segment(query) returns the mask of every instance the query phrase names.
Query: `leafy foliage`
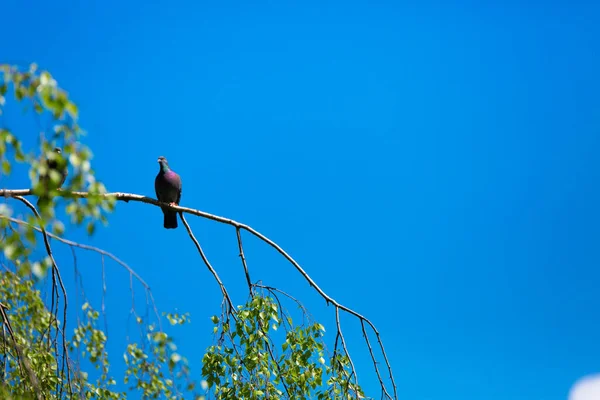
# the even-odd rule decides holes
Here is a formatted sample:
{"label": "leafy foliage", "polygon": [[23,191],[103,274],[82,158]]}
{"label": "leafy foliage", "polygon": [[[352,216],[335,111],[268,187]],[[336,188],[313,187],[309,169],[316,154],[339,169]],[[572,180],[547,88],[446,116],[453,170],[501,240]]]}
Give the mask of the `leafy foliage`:
{"label": "leafy foliage", "polygon": [[218,338],[216,344],[208,347],[203,359],[203,374],[216,395],[221,399],[258,398],[266,397],[271,399],[292,398],[302,398],[335,399],[365,397],[361,389],[350,382],[351,374],[348,358],[335,352],[329,359],[331,367],[326,365],[324,336],[325,328],[320,324],[315,322],[302,326],[293,326],[291,315],[283,309],[277,296],[272,293],[266,294],[262,291],[255,295],[231,317],[227,315],[224,320],[213,315],[214,330]]}
{"label": "leafy foliage", "polygon": [[[113,375],[107,349],[108,333],[98,324],[99,313],[87,300],[77,313],[74,329],[67,325],[67,295],[58,266],[52,256],[48,242],[39,243],[40,231],[60,236],[66,231],[66,225],[86,227],[88,234],[92,235],[98,223],[107,224],[109,213],[114,209],[115,199],[109,196],[103,183],[96,179],[91,162],[93,153],[81,142],[84,133],[77,123],[78,109],[49,73],[32,64],[26,72],[8,65],[0,65],[0,114],[4,113],[7,100],[22,104],[35,115],[49,121],[48,129],[44,129],[36,146],[27,150],[17,134],[0,125],[0,176],[9,176],[18,164],[26,164],[33,194],[46,196],[50,200],[34,212],[34,206],[18,196],[0,203],[0,267],[0,308],[2,331],[0,337],[0,397],[8,399],[57,399],[79,397],[90,399],[126,399],[128,393],[117,389],[120,382],[144,398],[202,399],[207,395],[220,399],[299,398],[338,399],[361,398],[365,396],[356,382],[348,355],[335,347],[332,355],[327,352],[324,341],[325,327],[309,319],[307,312],[301,307],[306,323],[295,326],[275,291],[254,285],[249,300],[236,310],[228,309],[213,318],[215,343],[207,348],[202,361],[202,382],[193,380],[187,359],[178,352],[174,339],[161,328],[160,320],[153,322],[134,314],[140,333],[139,340],[129,342],[123,352],[125,371],[121,378]],[[49,172],[45,160],[52,157],[69,166],[69,175],[62,188],[42,185],[38,177]],[[187,314],[163,314],[172,327],[190,323]],[[52,279],[50,300],[43,296],[44,278],[50,274]],[[21,200],[27,207],[26,212],[18,214],[15,206]],[[60,216],[59,204],[70,219],[68,225]],[[55,185],[61,176],[50,173],[52,181]],[[62,154],[53,153],[54,146],[62,147]],[[45,253],[42,257],[37,250],[41,245]]]}
{"label": "leafy foliage", "polygon": [[[20,139],[6,128],[0,128],[0,158],[3,175],[9,176],[15,163],[28,164],[33,194],[43,194],[52,200],[39,209],[39,214],[19,215],[21,223],[15,229],[13,215],[15,211],[8,202],[0,204],[0,248],[5,260],[2,264],[0,296],[5,317],[0,322],[3,323],[2,347],[3,384],[10,388],[11,396],[37,396],[41,394],[44,399],[70,397],[77,393],[88,399],[126,399],[125,393],[114,390],[117,382],[110,374],[110,362],[106,351],[107,335],[96,323],[100,314],[86,301],[79,313],[77,324],[70,339],[61,324],[57,278],[61,278],[49,255],[35,259],[37,241],[35,227],[50,226],[49,232],[60,235],[65,231],[65,224],[57,217],[57,204],[62,201],[67,214],[75,226],[85,224],[89,234],[92,234],[98,221],[107,224],[107,214],[114,210],[115,199],[102,195],[106,193],[105,185],[96,180],[91,164],[92,152],[80,142],[83,133],[77,124],[77,108],[47,71],[38,72],[33,64],[26,73],[7,65],[1,65],[0,106],[4,105],[11,92],[13,100],[29,105],[37,115],[49,117],[51,122],[51,137],[40,136],[39,148],[43,156],[37,157],[33,151],[26,152]],[[144,398],[166,397],[171,399],[191,398],[183,393],[182,386],[189,392],[194,386],[189,384],[187,361],[174,352],[173,338],[137,317],[141,329],[148,331],[138,342],[130,343],[124,353],[127,369],[122,381],[133,384],[130,389],[140,392]],[[71,170],[59,196],[58,187],[47,191],[37,177],[48,172],[43,160],[53,156],[67,159]],[[43,300],[39,287],[50,270],[53,282],[50,308]],[[101,372],[94,383],[89,379],[89,373],[80,369],[85,358],[93,368]],[[183,324],[188,320],[179,316],[168,316],[171,323]],[[85,199],[71,193],[85,190]],[[59,156],[53,150],[57,145],[63,149]],[[62,324],[66,323],[66,308],[64,309]],[[60,177],[49,175],[56,182]]]}

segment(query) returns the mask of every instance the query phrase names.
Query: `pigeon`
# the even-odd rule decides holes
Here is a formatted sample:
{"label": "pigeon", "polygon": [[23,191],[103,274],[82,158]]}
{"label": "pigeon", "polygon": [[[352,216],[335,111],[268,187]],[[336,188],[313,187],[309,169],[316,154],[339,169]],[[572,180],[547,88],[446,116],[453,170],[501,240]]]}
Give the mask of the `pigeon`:
{"label": "pigeon", "polygon": [[[37,207],[45,207],[49,204],[50,200],[46,194],[51,190],[61,188],[65,181],[68,175],[68,170],[66,160],[60,158],[61,150],[59,147],[55,147],[53,151],[58,154],[53,157],[43,159],[41,164],[46,164],[47,170],[45,173],[40,175],[39,180],[42,185],[45,194],[40,195],[37,202]],[[52,181],[51,176],[51,171],[57,171],[60,175],[60,179],[58,182]]]}
{"label": "pigeon", "polygon": [[[160,166],[159,171],[155,179],[155,190],[158,201],[164,202],[173,205],[179,205],[182,191],[182,182],[180,176],[172,170],[171,170],[165,157],[161,156],[157,160]],[[177,211],[165,207],[161,207],[164,217],[164,229],[174,229],[178,227],[177,216]]]}

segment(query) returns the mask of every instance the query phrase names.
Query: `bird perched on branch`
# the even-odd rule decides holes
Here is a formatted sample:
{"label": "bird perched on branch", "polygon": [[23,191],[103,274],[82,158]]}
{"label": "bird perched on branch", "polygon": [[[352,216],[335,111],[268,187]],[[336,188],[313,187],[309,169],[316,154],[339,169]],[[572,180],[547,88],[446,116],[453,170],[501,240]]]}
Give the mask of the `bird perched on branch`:
{"label": "bird perched on branch", "polygon": [[[171,205],[179,205],[182,191],[182,184],[180,176],[172,170],[171,170],[165,157],[160,156],[157,161],[158,161],[160,168],[155,180],[155,190],[158,201],[168,203]],[[164,217],[164,228],[169,229],[174,229],[178,227],[177,218],[177,211],[165,207],[161,207]]]}
{"label": "bird perched on branch", "polygon": [[67,161],[61,156],[61,150],[59,147],[55,147],[52,153],[46,157],[45,156],[41,162],[45,167],[39,177],[39,179],[43,192],[39,197],[37,203],[37,207],[45,207],[49,204],[50,200],[48,195],[51,190],[61,188],[65,181],[68,175]]}

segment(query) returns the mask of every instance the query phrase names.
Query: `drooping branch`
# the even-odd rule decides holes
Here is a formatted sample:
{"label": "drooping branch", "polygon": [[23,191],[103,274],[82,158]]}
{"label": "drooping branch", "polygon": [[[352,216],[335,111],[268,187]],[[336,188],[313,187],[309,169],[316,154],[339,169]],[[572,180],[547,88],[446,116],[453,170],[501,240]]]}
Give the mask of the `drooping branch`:
{"label": "drooping branch", "polygon": [[[74,248],[78,248],[97,253],[101,256],[102,265],[104,271],[104,257],[110,258],[126,270],[130,276],[130,289],[132,296],[132,305],[131,314],[135,314],[134,300],[133,277],[144,287],[148,303],[152,308],[161,332],[163,330],[159,312],[157,307],[150,287],[145,281],[133,268],[110,252],[97,247],[84,244],[67,239],[47,231],[46,235],[50,238],[58,241],[69,246],[73,252],[74,259],[76,260]],[[0,219],[4,219],[16,224],[29,227],[39,233],[43,233],[42,229],[33,225],[26,221],[12,217],[0,215]],[[103,282],[103,292],[106,290],[105,282]],[[105,322],[107,326],[106,317],[104,314]],[[102,301],[104,302],[104,297]]]}
{"label": "drooping branch", "polygon": [[[40,228],[42,232],[46,251],[52,263],[52,271],[56,274],[64,297],[62,339],[63,354],[61,370],[61,374],[64,374],[66,359],[68,356],[67,347],[67,343],[65,335],[67,323],[67,314],[68,302],[66,290],[58,267],[53,255],[46,230],[43,225],[41,216],[31,202],[21,196],[15,196],[14,198],[24,203],[34,214],[40,222]],[[67,378],[69,391],[69,395],[72,396],[71,370],[67,367]],[[60,395],[62,395],[62,386],[60,386]],[[57,330],[57,336],[58,334],[58,328]]]}
{"label": "drooping branch", "polygon": [[[346,356],[350,364],[353,376],[355,381],[356,387],[358,387],[358,379],[356,371],[354,364],[352,360],[345,341],[341,327],[340,320],[339,312],[339,308],[336,308],[336,323],[337,329],[336,342],[336,346],[338,337],[341,339],[342,346]],[[356,399],[358,397],[358,393],[355,388]],[[352,377],[352,375],[348,379],[348,385]],[[334,354],[336,350],[338,349],[334,349]],[[334,361],[335,363],[335,356]]]}
{"label": "drooping branch", "polygon": [[[76,242],[64,238],[46,231],[46,235],[51,238],[63,243],[69,246],[95,252],[103,256],[105,256],[111,259],[124,268],[143,285],[145,289],[150,290],[150,286],[143,280],[140,275],[135,272],[128,264],[121,260],[111,253],[100,248]],[[19,219],[2,215],[0,215],[0,218],[5,219],[20,225],[28,226],[37,231],[43,233],[42,229],[32,225],[26,221]]]}
{"label": "drooping branch", "polygon": [[239,227],[236,227],[236,233],[238,245],[239,252],[239,256],[241,259],[245,274],[249,290],[250,295],[253,296],[253,287],[251,281],[247,264],[243,248],[240,229]]}
{"label": "drooping branch", "polygon": [[[375,334],[385,362],[393,389],[395,399],[397,399],[397,390],[391,367],[379,332],[371,321],[359,313],[339,303],[333,298],[325,293],[300,265],[281,247],[273,241],[248,225],[238,222],[234,220],[187,207],[175,206],[166,203],[160,202],[155,199],[137,194],[118,192],[91,195],[87,192],[75,192],[63,190],[59,190],[57,196],[76,198],[84,198],[95,196],[106,198],[111,198],[116,200],[125,202],[134,201],[145,203],[165,208],[169,208],[180,213],[183,221],[183,213],[194,215],[228,225],[235,227],[237,231],[244,230],[250,233],[273,248],[289,261],[304,278],[319,294],[325,300],[327,304],[331,304],[336,308],[336,312],[341,310],[358,318],[361,322],[368,324]],[[0,191],[0,197],[12,197],[33,195],[32,189],[17,189],[15,190],[5,189]],[[376,360],[373,353],[370,352],[373,364],[378,374],[379,372]],[[204,254],[192,234],[190,236],[195,243],[202,255]],[[383,386],[383,390],[387,398],[392,398],[387,392]],[[223,288],[222,283],[218,279],[222,292]],[[189,227],[185,221],[186,229]],[[188,229],[188,233],[192,232]],[[231,303],[228,298],[228,303]]]}
{"label": "drooping branch", "polygon": [[[361,321],[361,326],[363,334],[363,336],[367,345],[368,349],[372,359],[374,360],[375,358],[371,344],[369,339],[368,334],[366,331],[364,321]],[[389,398],[390,397],[386,390],[384,383],[379,370],[378,368],[375,368],[378,379],[380,383],[380,385],[382,389],[382,398],[384,394]]]}
{"label": "drooping branch", "polygon": [[236,312],[232,302],[230,297],[224,285],[220,279],[216,271],[212,266],[208,260],[198,241],[195,237],[189,225],[182,214],[180,214],[181,219],[190,237],[194,243],[203,261],[212,274],[219,285],[223,295],[227,302],[230,312]]}
{"label": "drooping branch", "polygon": [[[295,302],[302,312],[303,324],[305,324],[305,318],[309,318],[312,319],[312,316],[300,301],[291,295],[277,288],[260,284],[254,284],[253,287],[264,289],[270,292],[273,297],[279,301],[278,293],[282,295]],[[282,309],[281,303],[279,305]]]}

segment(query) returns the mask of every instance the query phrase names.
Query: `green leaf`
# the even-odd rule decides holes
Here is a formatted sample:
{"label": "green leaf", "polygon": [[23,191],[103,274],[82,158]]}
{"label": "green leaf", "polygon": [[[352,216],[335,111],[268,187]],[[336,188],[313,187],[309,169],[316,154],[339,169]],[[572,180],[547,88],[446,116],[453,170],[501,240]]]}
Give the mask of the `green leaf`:
{"label": "green leaf", "polygon": [[11,169],[11,165],[9,161],[7,160],[3,160],[2,163],[2,170],[5,175],[10,175]]}
{"label": "green leaf", "polygon": [[76,118],[78,115],[78,109],[76,105],[72,102],[67,102],[66,106],[65,107],[66,111],[69,113],[72,118]]}
{"label": "green leaf", "polygon": [[95,230],[95,225],[93,221],[90,221],[87,225],[86,229],[88,234],[90,236],[94,234]]}

